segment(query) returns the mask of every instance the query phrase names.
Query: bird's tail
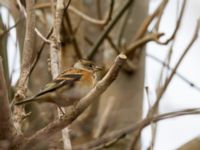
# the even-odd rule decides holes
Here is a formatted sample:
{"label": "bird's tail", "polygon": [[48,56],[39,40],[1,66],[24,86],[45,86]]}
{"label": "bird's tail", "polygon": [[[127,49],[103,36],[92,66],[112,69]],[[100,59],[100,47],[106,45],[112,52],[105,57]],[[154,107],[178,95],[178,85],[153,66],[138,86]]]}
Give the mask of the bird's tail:
{"label": "bird's tail", "polygon": [[31,97],[31,98],[26,99],[22,101],[16,102],[15,105],[20,105],[25,104],[39,100],[35,97]]}

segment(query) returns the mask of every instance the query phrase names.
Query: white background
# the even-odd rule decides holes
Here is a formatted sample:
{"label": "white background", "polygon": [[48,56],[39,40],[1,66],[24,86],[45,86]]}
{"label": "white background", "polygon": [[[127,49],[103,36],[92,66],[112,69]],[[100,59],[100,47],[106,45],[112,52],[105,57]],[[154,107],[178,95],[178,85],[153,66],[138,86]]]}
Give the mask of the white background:
{"label": "white background", "polygon": [[[156,142],[155,146],[155,150],[172,150],[177,148],[189,140],[199,135],[200,135],[200,115],[192,116],[181,117],[174,119],[166,120],[159,123],[158,128]],[[161,101],[160,109],[160,113],[174,111],[186,108],[200,107],[200,92],[195,89],[191,87],[176,76],[175,76],[169,86]],[[174,45],[171,63],[171,67],[175,65],[183,51],[189,42],[194,32],[198,17],[200,17],[200,0],[187,0],[186,10],[182,21],[180,30],[176,39],[175,45]],[[198,38],[183,61],[178,70],[178,72],[191,81],[200,87],[200,38]],[[179,11],[183,0],[170,0],[161,22],[161,27],[160,31],[164,32],[167,36],[163,40],[170,36],[174,30],[177,17],[177,7]],[[155,101],[155,93],[156,87],[160,73],[161,69],[161,65],[156,62],[150,58],[147,57],[146,62],[146,81],[145,86],[148,86],[150,89],[150,98]],[[163,60],[165,59],[168,51],[168,48],[156,44],[152,42],[147,46],[147,52]],[[144,150],[148,147],[151,139],[151,131],[150,126],[144,130],[142,135],[143,139],[142,141]],[[150,5],[149,12],[151,13],[156,7],[160,2],[160,0],[152,0]],[[147,100],[145,100],[145,114],[148,108]]]}

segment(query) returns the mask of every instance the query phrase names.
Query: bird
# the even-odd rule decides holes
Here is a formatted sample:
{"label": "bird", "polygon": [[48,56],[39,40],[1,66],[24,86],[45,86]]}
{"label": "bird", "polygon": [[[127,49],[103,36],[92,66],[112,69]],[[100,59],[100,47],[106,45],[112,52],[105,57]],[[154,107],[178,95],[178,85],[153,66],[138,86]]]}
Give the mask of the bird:
{"label": "bird", "polygon": [[15,103],[15,105],[19,105],[26,104],[32,102],[48,102],[56,104],[60,110],[63,110],[59,107],[66,107],[74,104],[77,102],[89,92],[96,84],[98,80],[97,73],[98,71],[102,69],[102,68],[96,65],[91,61],[84,59],[80,59],[70,68],[65,70],[61,73],[51,82],[45,85],[45,87],[39,92],[33,96],[24,100]]}

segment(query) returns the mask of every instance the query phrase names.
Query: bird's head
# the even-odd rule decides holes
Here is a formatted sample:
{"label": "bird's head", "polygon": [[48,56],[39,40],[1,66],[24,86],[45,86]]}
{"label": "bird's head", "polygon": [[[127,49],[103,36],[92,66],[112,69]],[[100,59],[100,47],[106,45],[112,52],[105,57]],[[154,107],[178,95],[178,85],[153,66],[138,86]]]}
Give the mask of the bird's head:
{"label": "bird's head", "polygon": [[82,59],[78,61],[74,64],[74,68],[81,69],[94,72],[95,70],[95,72],[101,70],[102,68],[97,66],[91,61],[83,59]]}

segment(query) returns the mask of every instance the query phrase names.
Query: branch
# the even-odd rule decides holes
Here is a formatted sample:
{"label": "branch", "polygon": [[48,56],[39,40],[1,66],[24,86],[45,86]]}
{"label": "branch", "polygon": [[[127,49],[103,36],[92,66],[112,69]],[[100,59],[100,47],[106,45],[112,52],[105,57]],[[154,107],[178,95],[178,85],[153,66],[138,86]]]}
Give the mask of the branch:
{"label": "branch", "polygon": [[[45,46],[46,42],[44,40],[43,43],[41,45],[40,49],[38,51],[32,64],[31,67],[29,74],[31,75],[31,73],[32,73],[40,58],[42,52]],[[48,32],[46,38],[47,39],[50,37],[53,31],[53,28],[51,28]]]}
{"label": "branch", "polygon": [[79,59],[82,59],[82,54],[78,44],[77,41],[76,37],[72,28],[71,19],[70,21],[70,17],[67,12],[65,15],[67,26],[68,27],[72,42],[73,45],[77,56]]}
{"label": "branch", "polygon": [[186,55],[189,51],[196,40],[198,36],[198,32],[200,25],[200,20],[198,20],[195,30],[194,34],[191,40],[188,45],[179,59],[177,63],[172,71],[172,72],[165,82],[164,86],[162,88],[158,94],[157,99],[155,103],[152,108],[153,112],[154,110],[159,104],[160,100],[165,92],[168,86],[175,74],[178,68],[185,57]]}
{"label": "branch", "polygon": [[[35,21],[35,15],[33,11],[34,1],[35,0],[30,0],[28,1],[27,2],[27,10],[26,29],[25,38],[24,42],[22,58],[22,63],[20,76],[17,88],[17,91],[14,97],[14,102],[22,100],[25,96],[27,88],[28,78],[29,78],[30,66],[31,66],[34,54],[34,48],[33,50],[34,45],[35,33],[34,35]],[[15,127],[17,130],[18,134],[21,134],[21,125],[20,123],[24,115],[24,113],[23,106],[15,106],[14,109],[14,123]]]}
{"label": "branch", "polygon": [[[59,62],[59,58],[58,53],[60,49],[61,51],[61,34],[60,36],[62,22],[63,18],[63,15],[66,8],[65,7],[64,0],[58,0],[57,2],[55,14],[54,21],[54,28],[53,30],[52,41],[50,45],[50,50],[51,66],[51,71],[53,79],[56,78],[60,71],[58,70],[60,69]],[[71,1],[69,0],[67,6],[69,5]]]}
{"label": "branch", "polygon": [[195,108],[191,109],[183,109],[185,110],[171,112],[158,115],[149,117],[148,116],[142,120],[132,125],[128,126],[125,128],[121,129],[117,131],[114,131],[100,138],[94,140],[88,143],[75,147],[74,150],[82,150],[95,149],[93,148],[98,149],[98,147],[100,147],[102,148],[106,146],[107,148],[108,146],[107,142],[108,143],[114,139],[120,140],[119,139],[119,138],[123,138],[126,135],[130,133],[132,133],[144,128],[152,123],[156,123],[156,122],[177,117],[187,115],[195,115],[200,114],[200,108]]}
{"label": "branch", "polygon": [[[185,82],[190,86],[195,89],[199,92],[200,92],[200,87],[194,83],[192,82],[181,74],[177,72],[174,73],[178,76],[176,77],[178,77],[183,81]],[[165,67],[169,70],[171,71],[175,69],[173,68],[168,64],[164,62],[160,59],[148,53],[147,52],[146,56],[152,59]]]}
{"label": "branch", "polygon": [[[112,14],[114,5],[114,0],[111,0],[108,13],[105,17],[105,19],[101,20],[94,19],[75,8],[76,7],[70,6],[69,5],[68,10],[77,15],[83,19],[93,24],[103,26],[107,25],[108,23],[111,19]],[[36,4],[34,8],[37,9],[45,8],[49,8],[51,5],[51,4],[47,2],[48,3],[44,3]]]}
{"label": "branch", "polygon": [[61,130],[73,122],[89,105],[94,101],[96,97],[100,96],[110,85],[116,78],[119,72],[119,71],[123,64],[126,60],[126,56],[122,54],[121,54],[116,57],[115,62],[107,73],[103,78],[103,79],[99,81],[96,85],[86,96],[81,99],[73,109],[71,109],[68,111],[63,119],[58,119],[54,121],[42,129],[38,131],[33,135],[26,140],[23,141],[22,145],[24,146],[36,140],[41,139],[46,139],[51,136],[57,132]]}
{"label": "branch", "polygon": [[70,12],[71,11],[82,18],[83,19],[93,24],[103,26],[107,25],[111,19],[112,14],[114,5],[114,0],[111,0],[110,4],[109,8],[110,6],[108,13],[105,17],[106,18],[102,20],[98,20],[90,17],[80,11],[75,8],[71,6],[72,7],[69,7]]}
{"label": "branch", "polygon": [[166,6],[168,2],[168,0],[163,0],[161,3],[154,12],[154,13],[146,17],[146,18],[143,22],[137,33],[135,34],[134,39],[135,40],[139,39],[139,38],[143,37],[146,32],[149,25],[158,14],[162,11],[163,11]]}
{"label": "branch", "polygon": [[127,9],[134,1],[135,0],[128,0],[124,5],[122,8],[116,15],[110,23],[111,24],[108,24],[103,32],[98,38],[92,49],[91,48],[90,53],[87,58],[89,59],[93,58],[93,57],[100,46],[109,33],[113,28],[115,25],[119,20]]}
{"label": "branch", "polygon": [[0,140],[11,140],[13,135],[14,128],[13,123],[11,117],[11,111],[9,105],[8,93],[7,88],[6,81],[4,77],[4,71],[2,63],[2,59],[0,56]]}
{"label": "branch", "polygon": [[137,48],[142,46],[148,42],[153,41],[157,41],[160,37],[164,35],[163,33],[152,33],[136,40],[131,44],[130,44],[126,50],[125,51],[125,52],[128,56],[130,53],[134,53],[137,49]]}
{"label": "branch", "polygon": [[5,35],[17,26],[24,18],[20,17],[15,23],[14,25],[10,27],[6,30],[0,33],[0,38]]}
{"label": "branch", "polygon": [[[39,37],[44,41],[49,44],[52,42],[50,41],[44,37],[37,27],[34,27],[34,30]],[[20,0],[17,0],[17,4],[18,4],[25,17],[26,19],[28,15],[27,16],[27,12]],[[34,7],[33,6],[33,8],[34,8]]]}
{"label": "branch", "polygon": [[158,44],[167,45],[170,41],[174,39],[177,33],[178,29],[179,29],[181,24],[181,20],[182,20],[185,9],[186,3],[188,1],[184,0],[182,6],[180,14],[178,19],[177,22],[176,26],[173,33],[167,40],[163,42],[159,41],[157,41]]}

